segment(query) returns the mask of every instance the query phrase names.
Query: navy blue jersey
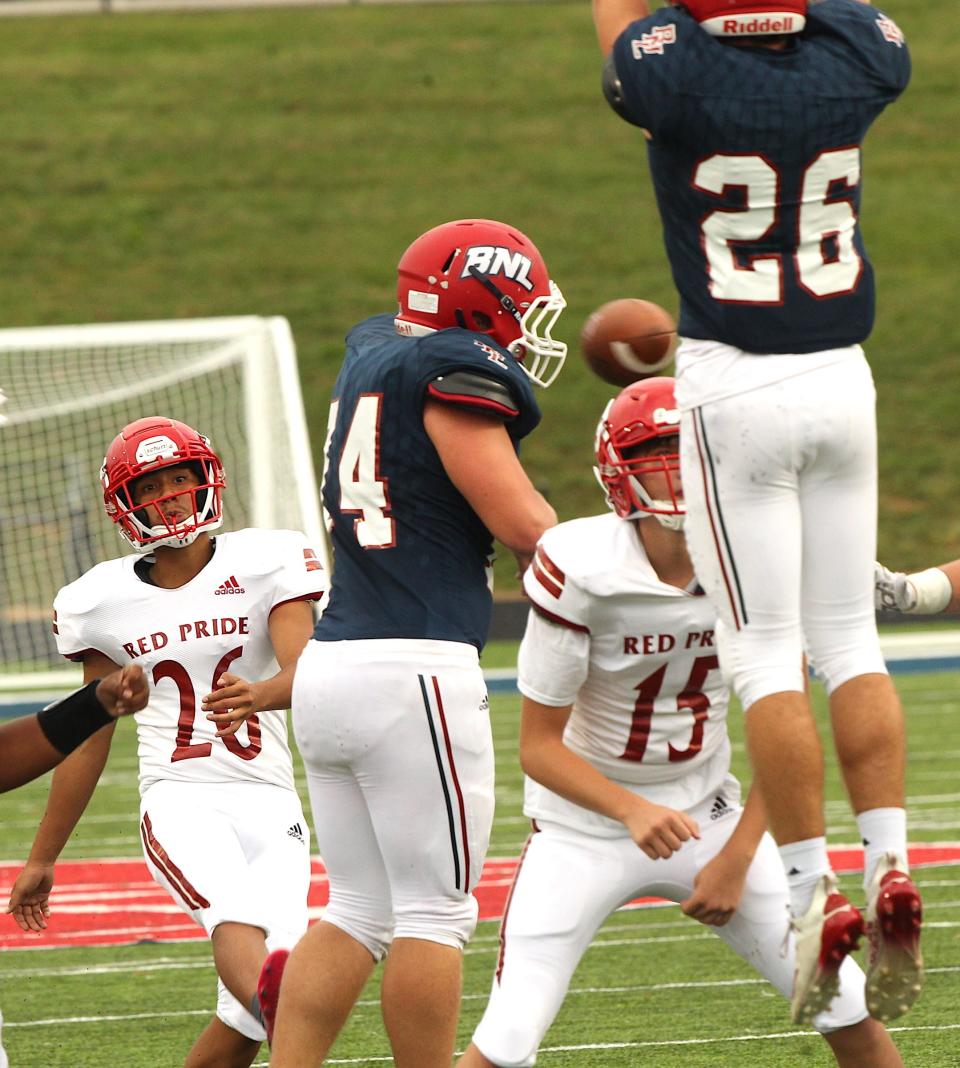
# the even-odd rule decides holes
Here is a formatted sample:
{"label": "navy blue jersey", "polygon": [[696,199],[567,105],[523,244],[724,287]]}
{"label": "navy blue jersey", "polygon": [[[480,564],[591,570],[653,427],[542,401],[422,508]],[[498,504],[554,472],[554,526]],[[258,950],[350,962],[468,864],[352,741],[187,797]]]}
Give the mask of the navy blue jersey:
{"label": "navy blue jersey", "polygon": [[895,24],[874,7],[852,0],[824,0],[809,4],[806,29],[781,50],[725,42],[706,33],[684,9],[669,7],[630,25],[615,42],[612,59],[621,85],[621,114],[649,132],[648,156],[674,281],[680,295],[679,334],[687,337],[717,340],[757,353],[809,352],[858,343],[870,333],[874,316],[874,278],[858,225],[861,183],[861,143],[873,119],[905,89],[911,68],[907,48]]}
{"label": "navy blue jersey", "polygon": [[414,338],[397,335],[391,315],[379,315],[358,324],[348,335],[346,355],[333,393],[336,412],[328,449],[328,468],[323,487],[323,503],[332,521],[333,577],[329,603],[317,625],[315,637],[326,641],[379,638],[426,638],[470,643],[481,649],[487,638],[491,606],[487,572],[492,553],[492,536],[450,480],[422,423],[424,399],[436,378],[467,372],[498,384],[508,403],[500,405],[486,398],[463,397],[461,402],[477,410],[492,411],[495,404],[515,444],[537,426],[541,416],[530,382],[517,361],[487,336],[456,328]]}

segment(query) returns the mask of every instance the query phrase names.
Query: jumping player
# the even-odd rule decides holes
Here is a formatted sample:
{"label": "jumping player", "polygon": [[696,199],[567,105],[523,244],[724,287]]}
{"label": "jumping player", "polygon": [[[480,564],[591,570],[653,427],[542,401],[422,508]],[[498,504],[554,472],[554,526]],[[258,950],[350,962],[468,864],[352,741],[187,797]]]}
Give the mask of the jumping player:
{"label": "jumping player", "polygon": [[[384,1022],[398,1068],[448,1068],[453,1053],[460,998],[462,949],[475,927],[478,903],[471,892],[484,864],[493,813],[493,752],[487,694],[477,655],[487,638],[491,601],[489,578],[494,536],[524,563],[557,515],[531,483],[518,458],[518,445],[541,421],[532,386],[547,386],[560,370],[567,348],[550,333],[565,303],[535,245],[519,230],[493,220],[464,220],[437,226],[414,241],[399,260],[398,312],[375,316],[354,327],[334,390],[323,497],[331,519],[335,568],[329,604],[298,664],[293,695],[295,736],[306,766],[318,845],[330,876],[330,901],[323,917],[291,953],[283,975],[271,1064],[278,1068],[321,1065],[376,962],[386,957],[381,997]],[[265,1007],[277,987],[284,956],[270,956],[261,981]]]}
{"label": "jumping player", "polygon": [[[255,995],[258,974],[269,949],[294,943],[306,928],[310,837],[295,787],[283,711],[290,704],[290,673],[277,670],[294,664],[313,628],[311,604],[324,595],[324,574],[301,532],[250,529],[212,536],[222,523],[223,468],[208,440],[184,423],[152,416],[126,426],[109,447],[101,474],[105,509],[135,553],[97,565],[56,595],[54,628],[59,651],[69,659],[82,662],[86,681],[132,663],[140,665],[153,685],[148,705],[136,715],[139,742],[142,846],[151,875],[210,936],[219,979],[216,1016],[197,1039],[184,1062],[190,1068],[248,1068],[265,1036]],[[56,860],[86,806],[106,762],[114,727],[108,724],[62,763],[54,774],[48,804],[27,863],[14,885],[9,905],[24,930],[45,928]]]}
{"label": "jumping player", "polygon": [[[741,808],[739,783],[730,774],[730,745],[726,728],[728,698],[714,645],[715,611],[695,580],[681,528],[684,519],[673,378],[653,378],[627,387],[608,405],[597,431],[596,470],[613,512],[563,523],[545,533],[523,583],[532,605],[519,656],[519,685],[523,699],[519,755],[526,773],[525,810],[535,828],[523,852],[501,929],[501,950],[490,1001],[459,1068],[518,1068],[534,1064],[539,1044],[563,1003],[570,977],[601,925],[615,908],[639,895],[656,894],[678,902],[686,915],[716,928],[717,935],[788,997],[794,967],[783,869],[753,791]],[[867,1016],[861,971],[849,956],[837,968],[840,996],[813,1021],[844,1068],[902,1068],[903,1063],[883,1025]]]}
{"label": "jumping player", "polygon": [[870,842],[866,856],[867,927],[874,950],[867,981],[867,1004],[876,1018],[888,1020],[907,1010],[921,989],[920,898],[907,872],[903,713],[879,649],[871,578],[876,544],[877,476],[874,384],[862,348],[874,319],[874,278],[859,228],[861,145],[871,123],[907,85],[911,65],[903,35],[893,21],[867,3],[847,0],[688,0],[650,15],[645,0],[593,0],[608,100],[620,115],[646,132],[648,157],[680,305],[677,388],[687,512],[686,537],[696,572],[718,613],[718,648],[746,714],[746,735],[756,782],[786,869],[798,942],[794,1018],[807,1023],[828,1006],[834,991],[818,963],[856,944],[865,921],[838,893],[825,848],[822,750],[804,685],[802,657],[805,648],[828,692],[838,760],[863,839]]}

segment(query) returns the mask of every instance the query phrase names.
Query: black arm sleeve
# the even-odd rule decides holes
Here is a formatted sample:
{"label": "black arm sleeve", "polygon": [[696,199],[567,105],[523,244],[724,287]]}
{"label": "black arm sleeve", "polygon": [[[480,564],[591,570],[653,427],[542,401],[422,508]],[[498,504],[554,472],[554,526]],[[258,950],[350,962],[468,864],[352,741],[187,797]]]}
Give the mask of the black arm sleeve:
{"label": "black arm sleeve", "polygon": [[67,755],[79,746],[90,736],[113,720],[97,699],[96,690],[100,680],[96,679],[59,701],[52,703],[37,714],[38,723],[47,739],[60,753]]}

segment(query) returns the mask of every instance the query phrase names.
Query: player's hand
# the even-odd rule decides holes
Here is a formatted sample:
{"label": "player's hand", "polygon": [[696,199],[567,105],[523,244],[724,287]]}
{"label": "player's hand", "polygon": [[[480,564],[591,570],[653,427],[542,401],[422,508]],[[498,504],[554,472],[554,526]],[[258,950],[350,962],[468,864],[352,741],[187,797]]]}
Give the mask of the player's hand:
{"label": "player's hand", "polygon": [[637,796],[636,803],[623,821],[635,843],[651,859],[665,859],[681,848],[684,842],[700,836],[698,824],[685,813],[663,806],[655,805]]}
{"label": "player's hand", "polygon": [[222,737],[235,734],[244,721],[260,710],[256,697],[256,690],[253,684],[239,676],[227,672],[221,675],[217,681],[217,687],[212,693],[205,696],[202,701],[202,710],[207,713],[206,718],[217,726],[217,736]]}
{"label": "player's hand", "polygon": [[694,888],[689,898],[680,903],[682,912],[706,925],[722,926],[729,922],[739,905],[749,864],[744,862],[744,858],[729,856],[723,850],[699,871],[694,880]]}
{"label": "player's hand", "polygon": [[96,695],[98,700],[108,714],[115,718],[140,711],[146,706],[149,696],[149,688],[144,670],[137,664],[128,664],[121,669],[113,672],[103,678],[96,687]]}
{"label": "player's hand", "polygon": [[49,896],[54,880],[54,865],[37,863],[28,861],[17,878],[12,889],[6,910],[22,930],[28,932],[39,932],[47,928],[47,918],[50,913]]}
{"label": "player's hand", "polygon": [[521,582],[526,571],[532,562],[533,558],[533,554],[514,552],[517,567],[516,574],[516,578]]}
{"label": "player's hand", "polygon": [[874,566],[875,606],[876,610],[903,613],[909,613],[917,606],[917,592],[904,572],[892,572],[877,561]]}

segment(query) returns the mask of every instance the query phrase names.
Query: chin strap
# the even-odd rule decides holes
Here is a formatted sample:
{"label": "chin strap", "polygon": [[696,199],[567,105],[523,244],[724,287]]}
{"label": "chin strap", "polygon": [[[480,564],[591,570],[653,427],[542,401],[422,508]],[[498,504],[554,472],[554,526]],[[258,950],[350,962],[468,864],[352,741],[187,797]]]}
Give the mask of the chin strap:
{"label": "chin strap", "polygon": [[519,324],[522,320],[522,315],[511,297],[507,294],[503,293],[489,277],[474,266],[471,265],[468,270],[472,277],[487,289],[495,298],[503,309],[514,317]]}

